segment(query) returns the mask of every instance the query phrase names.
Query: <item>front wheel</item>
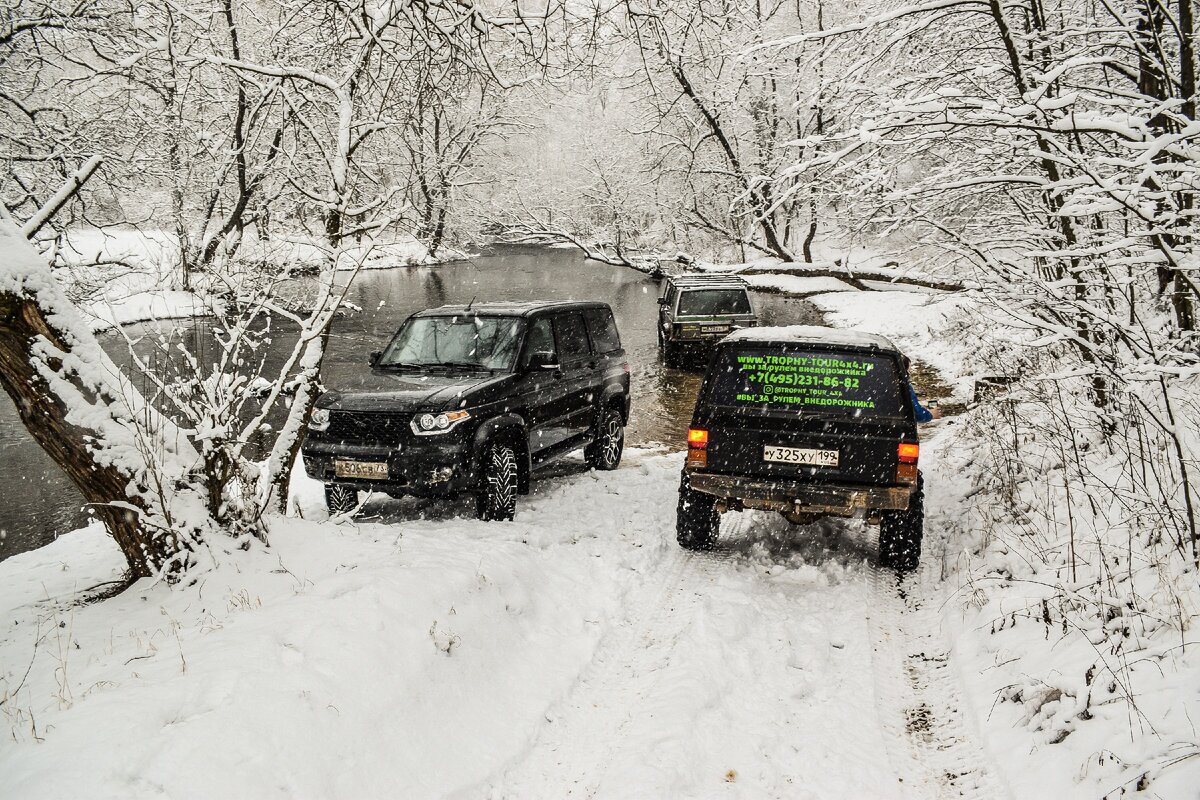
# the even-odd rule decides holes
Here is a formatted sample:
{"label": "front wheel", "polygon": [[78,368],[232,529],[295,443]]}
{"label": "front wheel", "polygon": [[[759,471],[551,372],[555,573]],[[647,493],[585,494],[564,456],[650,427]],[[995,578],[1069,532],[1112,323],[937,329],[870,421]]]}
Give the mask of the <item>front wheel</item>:
{"label": "front wheel", "polygon": [[923,476],[919,475],[916,489],[906,510],[884,512],[881,519],[879,538],[879,559],[882,566],[903,572],[915,570],[919,563],[923,536],[924,508]]}
{"label": "front wheel", "polygon": [[482,480],[483,485],[477,495],[477,512],[480,519],[488,521],[512,521],[515,516],[518,481],[518,468],[516,454],[512,446],[502,443],[494,443],[489,445],[484,457]]}
{"label": "front wheel", "polygon": [[624,428],[621,414],[615,408],[608,408],[602,412],[598,426],[596,438],[585,449],[584,454],[587,465],[594,469],[608,471],[618,469],[623,452]]}
{"label": "front wheel", "polygon": [[677,511],[677,541],[681,547],[691,550],[706,550],[712,547],[718,535],[720,517],[715,508],[716,497],[691,489],[685,472],[681,477],[681,481]]}
{"label": "front wheel", "polygon": [[336,516],[346,514],[357,508],[359,500],[357,490],[341,484],[325,484],[324,488],[325,500],[330,516]]}
{"label": "front wheel", "polygon": [[683,360],[682,346],[668,340],[663,345],[662,352],[664,365],[671,368],[679,368]]}

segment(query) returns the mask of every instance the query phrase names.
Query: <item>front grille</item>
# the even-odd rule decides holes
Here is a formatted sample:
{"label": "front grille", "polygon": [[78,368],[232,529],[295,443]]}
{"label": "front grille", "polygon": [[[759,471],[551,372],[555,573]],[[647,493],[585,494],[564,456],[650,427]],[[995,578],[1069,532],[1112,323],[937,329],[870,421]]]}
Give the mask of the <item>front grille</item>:
{"label": "front grille", "polygon": [[398,445],[409,431],[411,415],[399,415],[383,413],[363,412],[331,411],[329,427],[325,433],[325,437],[341,442],[356,442]]}

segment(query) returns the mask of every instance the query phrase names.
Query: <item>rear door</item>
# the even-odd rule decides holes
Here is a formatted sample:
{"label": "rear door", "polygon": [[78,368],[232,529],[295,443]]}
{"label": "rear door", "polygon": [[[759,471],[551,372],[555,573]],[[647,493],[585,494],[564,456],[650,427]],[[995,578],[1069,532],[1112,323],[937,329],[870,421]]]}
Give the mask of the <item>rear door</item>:
{"label": "rear door", "polygon": [[599,388],[595,383],[596,361],[592,353],[585,322],[581,312],[571,311],[556,315],[554,325],[565,392],[565,414],[562,421],[566,438],[581,436],[589,431],[594,415],[594,400]]}
{"label": "rear door", "polygon": [[703,401],[709,430],[708,471],[754,476],[803,478],[811,481],[887,485],[894,484],[899,440],[915,441],[915,423],[895,354],[872,351],[835,351],[814,347],[730,343],[721,347],[706,376]]}
{"label": "rear door", "polygon": [[629,389],[626,368],[626,355],[621,343],[613,315],[610,308],[589,308],[583,312],[593,352],[595,367],[592,381],[601,398],[623,393]]}

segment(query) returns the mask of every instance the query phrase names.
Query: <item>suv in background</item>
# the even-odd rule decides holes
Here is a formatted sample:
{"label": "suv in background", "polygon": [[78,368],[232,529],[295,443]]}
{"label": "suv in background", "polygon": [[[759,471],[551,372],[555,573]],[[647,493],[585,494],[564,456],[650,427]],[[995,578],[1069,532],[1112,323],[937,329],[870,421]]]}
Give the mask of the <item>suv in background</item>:
{"label": "suv in background", "polygon": [[676,538],[685,549],[705,549],[716,539],[721,511],[755,509],[779,511],[794,524],[809,524],[824,516],[862,517],[880,525],[880,560],[884,565],[907,571],[918,566],[923,532],[923,484],[918,467],[919,441],[908,379],[899,350],[885,337],[819,327],[797,326],[740,331],[724,339],[718,346],[703,379],[688,436],[688,453],[681,478]]}
{"label": "suv in background", "polygon": [[412,314],[383,351],[370,354],[371,388],[365,391],[329,392],[318,397],[301,454],[308,476],[323,482],[330,513],[345,513],[357,507],[359,490],[428,497],[474,492],[481,519],[512,520],[517,494],[528,493],[531,471],[582,446],[588,465],[605,471],[618,468],[630,406],[630,371],[610,307],[601,303],[539,303],[448,306]]}
{"label": "suv in background", "polygon": [[747,283],[737,276],[706,274],[686,274],[666,278],[659,301],[658,342],[667,366],[677,366],[686,352],[707,349],[734,330],[757,325],[758,321],[749,297]]}

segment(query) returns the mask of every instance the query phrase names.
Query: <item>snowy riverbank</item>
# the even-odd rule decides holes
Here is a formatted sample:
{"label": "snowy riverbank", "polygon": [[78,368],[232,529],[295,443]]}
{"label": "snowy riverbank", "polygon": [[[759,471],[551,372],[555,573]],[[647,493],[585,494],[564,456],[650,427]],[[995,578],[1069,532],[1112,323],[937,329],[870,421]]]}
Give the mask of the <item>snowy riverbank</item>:
{"label": "snowy riverbank", "polygon": [[[225,297],[236,292],[235,280],[241,269],[254,265],[257,270],[265,266],[281,275],[290,270],[298,274],[317,269],[329,258],[329,247],[307,233],[264,241],[249,237],[243,241],[229,267],[217,274],[193,273],[189,278],[190,289],[185,290],[175,235],[157,229],[109,228],[101,229],[72,229],[55,251],[64,268],[61,273],[96,331],[136,322],[219,315],[226,311]],[[447,249],[434,258],[416,238],[397,234],[389,240],[348,247],[341,252],[338,263],[341,270],[369,270],[435,265],[465,258],[463,253]]]}

